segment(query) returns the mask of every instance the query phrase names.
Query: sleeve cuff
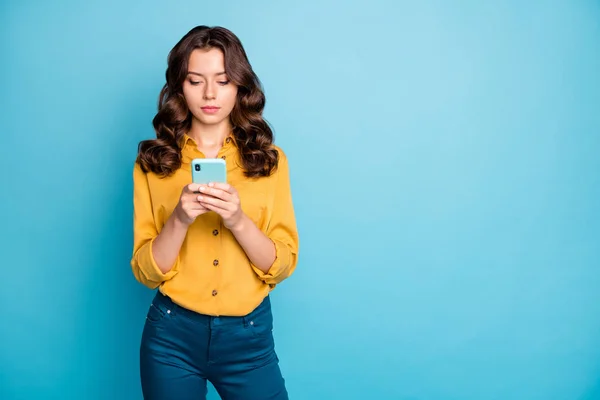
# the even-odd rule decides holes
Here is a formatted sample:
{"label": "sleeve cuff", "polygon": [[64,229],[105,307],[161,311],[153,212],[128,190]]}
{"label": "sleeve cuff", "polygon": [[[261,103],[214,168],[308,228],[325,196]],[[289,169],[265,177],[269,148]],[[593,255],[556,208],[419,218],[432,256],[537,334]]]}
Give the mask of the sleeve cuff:
{"label": "sleeve cuff", "polygon": [[179,264],[179,256],[170,271],[165,274],[159,269],[154,259],[152,251],[152,247],[155,239],[153,239],[144,245],[138,252],[138,264],[141,272],[145,278],[149,281],[155,282],[159,284],[172,278],[177,272]]}
{"label": "sleeve cuff", "polygon": [[281,282],[285,277],[284,272],[289,269],[291,258],[291,251],[287,245],[280,241],[272,238],[276,251],[276,257],[267,274],[252,264],[252,267],[260,279],[268,284],[276,284]]}

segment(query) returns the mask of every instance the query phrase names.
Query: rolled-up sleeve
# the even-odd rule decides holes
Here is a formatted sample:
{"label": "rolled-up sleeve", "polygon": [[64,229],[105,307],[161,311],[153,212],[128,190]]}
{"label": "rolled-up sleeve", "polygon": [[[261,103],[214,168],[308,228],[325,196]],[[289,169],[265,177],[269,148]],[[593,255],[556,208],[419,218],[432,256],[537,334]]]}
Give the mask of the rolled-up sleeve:
{"label": "rolled-up sleeve", "polygon": [[163,282],[170,279],[177,274],[179,265],[179,257],[171,270],[165,274],[158,267],[154,259],[152,249],[153,244],[159,232],[155,222],[150,191],[146,174],[142,171],[140,166],[136,162],[133,173],[133,253],[131,261],[132,270],[135,277],[139,282],[152,289],[156,288]]}
{"label": "rolled-up sleeve", "polygon": [[277,174],[272,205],[272,211],[270,219],[265,232],[275,245],[276,253],[276,258],[267,273],[265,273],[255,266],[252,266],[254,270],[262,281],[271,285],[276,285],[292,275],[297,265],[298,261],[299,240],[292,198],[288,160],[283,151],[279,150],[280,159],[276,173]]}

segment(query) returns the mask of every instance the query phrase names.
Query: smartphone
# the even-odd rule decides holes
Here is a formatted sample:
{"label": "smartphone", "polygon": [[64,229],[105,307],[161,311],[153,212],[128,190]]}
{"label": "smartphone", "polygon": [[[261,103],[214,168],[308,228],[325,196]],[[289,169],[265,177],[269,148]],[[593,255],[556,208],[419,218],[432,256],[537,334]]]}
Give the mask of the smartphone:
{"label": "smartphone", "polygon": [[191,165],[192,179],[192,183],[207,184],[211,182],[227,183],[226,163],[224,159],[218,158],[199,158],[197,159],[193,159]]}

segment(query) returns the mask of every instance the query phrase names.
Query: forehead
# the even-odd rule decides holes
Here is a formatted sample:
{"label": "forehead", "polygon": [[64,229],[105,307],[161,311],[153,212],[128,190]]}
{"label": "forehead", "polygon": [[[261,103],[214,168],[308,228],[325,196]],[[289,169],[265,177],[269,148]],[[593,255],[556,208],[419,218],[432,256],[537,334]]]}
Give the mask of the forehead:
{"label": "forehead", "polygon": [[199,73],[205,75],[212,75],[221,73],[225,70],[224,61],[224,55],[220,49],[212,48],[210,49],[195,49],[190,55],[188,66],[188,71]]}

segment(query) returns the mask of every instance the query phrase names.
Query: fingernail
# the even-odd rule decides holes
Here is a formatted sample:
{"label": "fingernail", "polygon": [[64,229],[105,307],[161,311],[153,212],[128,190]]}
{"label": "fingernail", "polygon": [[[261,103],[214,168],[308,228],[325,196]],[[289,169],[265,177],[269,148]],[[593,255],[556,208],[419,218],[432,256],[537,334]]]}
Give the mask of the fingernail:
{"label": "fingernail", "polygon": [[204,191],[205,189],[204,185],[203,187],[202,185],[199,189],[200,191]]}
{"label": "fingernail", "polygon": [[208,184],[208,186],[213,187],[214,185],[212,182]]}
{"label": "fingernail", "polygon": [[202,201],[203,200],[203,196],[199,196],[197,197],[198,201]]}

